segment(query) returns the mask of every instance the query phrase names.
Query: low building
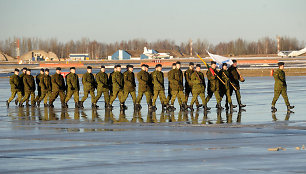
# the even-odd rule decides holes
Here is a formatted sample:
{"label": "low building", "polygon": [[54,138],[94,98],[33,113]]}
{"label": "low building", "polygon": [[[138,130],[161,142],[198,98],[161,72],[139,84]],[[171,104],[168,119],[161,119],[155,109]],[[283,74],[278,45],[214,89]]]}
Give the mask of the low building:
{"label": "low building", "polygon": [[74,61],[80,61],[89,60],[89,54],[87,53],[82,54],[84,53],[78,53],[80,54],[69,54],[69,60]]}
{"label": "low building", "polygon": [[24,54],[20,57],[21,60],[30,61],[50,61],[50,60],[54,61],[58,61],[59,59],[57,55],[55,53],[51,52],[46,52],[42,50],[34,50],[30,51]]}
{"label": "low building", "polygon": [[131,55],[127,52],[124,50],[120,50],[116,51],[113,55],[108,57],[109,60],[126,60],[131,59]]}

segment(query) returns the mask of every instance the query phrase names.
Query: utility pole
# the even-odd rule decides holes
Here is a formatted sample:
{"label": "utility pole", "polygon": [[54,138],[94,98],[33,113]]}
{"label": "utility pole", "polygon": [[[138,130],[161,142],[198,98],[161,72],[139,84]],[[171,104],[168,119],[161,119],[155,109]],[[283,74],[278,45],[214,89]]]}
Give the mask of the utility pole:
{"label": "utility pole", "polygon": [[19,39],[17,39],[17,43],[16,54],[17,60],[19,64],[20,58],[20,43]]}
{"label": "utility pole", "polygon": [[192,39],[189,40],[190,53],[190,57],[192,57],[192,51],[193,53],[192,44]]}
{"label": "utility pole", "polygon": [[277,53],[281,52],[280,51],[280,38],[281,37],[277,36]]}

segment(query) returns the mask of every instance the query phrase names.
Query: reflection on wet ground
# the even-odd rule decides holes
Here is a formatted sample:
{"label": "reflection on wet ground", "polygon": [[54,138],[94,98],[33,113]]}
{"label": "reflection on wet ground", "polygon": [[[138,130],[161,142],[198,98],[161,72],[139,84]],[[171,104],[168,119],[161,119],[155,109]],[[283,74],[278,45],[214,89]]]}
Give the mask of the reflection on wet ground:
{"label": "reflection on wet ground", "polygon": [[[10,93],[7,79],[0,79],[0,173],[122,173],[204,173],[255,173],[305,173],[306,151],[302,148],[306,143],[306,119],[305,94],[306,77],[291,77],[287,78],[288,86],[288,94],[292,104],[296,106],[293,113],[287,112],[282,97],[277,104],[278,111],[273,113],[270,109],[270,105],[273,95],[273,79],[269,77],[258,77],[256,78],[247,78],[247,82],[241,85],[242,100],[248,106],[243,110],[235,109],[231,112],[212,108],[210,112],[206,112],[202,109],[191,112],[183,112],[178,109],[173,112],[163,112],[158,104],[156,112],[149,112],[146,107],[138,112],[134,112],[130,97],[126,103],[128,109],[123,113],[119,108],[119,102],[115,100],[113,111],[104,110],[104,101],[98,102],[100,109],[91,109],[89,98],[84,104],[85,109],[73,109],[73,100],[68,103],[70,108],[61,110],[59,101],[55,101],[55,108],[19,108],[12,104],[8,110],[4,104]],[[287,151],[268,151],[267,148],[285,147]],[[216,103],[214,98],[209,102],[208,107],[213,107]],[[146,106],[144,98],[141,105]],[[175,107],[180,108],[176,102]]]}

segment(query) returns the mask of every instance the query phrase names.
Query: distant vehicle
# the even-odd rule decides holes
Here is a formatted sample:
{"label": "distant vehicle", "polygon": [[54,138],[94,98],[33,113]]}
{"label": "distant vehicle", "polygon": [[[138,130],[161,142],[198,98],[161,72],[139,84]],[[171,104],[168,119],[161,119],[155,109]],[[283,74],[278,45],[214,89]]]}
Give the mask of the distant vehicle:
{"label": "distant vehicle", "polygon": [[144,51],[143,54],[147,56],[151,59],[159,59],[168,58],[170,57],[170,53],[159,53],[152,49],[147,49],[147,47],[144,47]]}
{"label": "distant vehicle", "polygon": [[278,54],[278,56],[283,57],[294,57],[299,56],[305,53],[306,53],[306,47],[302,49],[297,51],[280,51]]}

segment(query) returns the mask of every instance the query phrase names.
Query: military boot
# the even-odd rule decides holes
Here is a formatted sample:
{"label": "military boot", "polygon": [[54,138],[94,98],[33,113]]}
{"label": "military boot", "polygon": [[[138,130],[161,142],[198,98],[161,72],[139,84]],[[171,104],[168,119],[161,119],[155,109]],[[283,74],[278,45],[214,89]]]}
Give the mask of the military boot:
{"label": "military boot", "polygon": [[84,108],[83,103],[85,102],[79,101],[78,104],[79,104],[79,108]]}
{"label": "military boot", "polygon": [[37,107],[40,107],[40,101],[37,101]]}
{"label": "military boot", "polygon": [[15,103],[15,105],[18,105],[18,100],[16,98]]}
{"label": "military boot", "polygon": [[66,103],[61,103],[61,107],[64,108],[66,108]]}
{"label": "military boot", "polygon": [[31,105],[28,103],[26,103],[26,107],[30,107]]}
{"label": "military boot", "polygon": [[31,107],[36,107],[36,104],[34,102],[32,105],[31,103]]}
{"label": "military boot", "polygon": [[190,105],[187,107],[191,110],[189,111],[194,111],[194,109],[192,105]]}
{"label": "military boot", "polygon": [[9,108],[9,103],[7,99],[6,104],[7,108]]}
{"label": "military boot", "polygon": [[120,103],[120,111],[124,111],[125,110],[124,105],[124,103]]}
{"label": "military boot", "polygon": [[197,108],[198,109],[199,109],[204,105],[200,104],[196,106]]}
{"label": "military boot", "polygon": [[203,107],[205,111],[207,111],[211,109],[210,107],[207,107],[207,105],[204,105]]}
{"label": "military boot", "polygon": [[240,103],[239,106],[240,108],[245,107],[247,106],[245,105]]}
{"label": "military boot", "polygon": [[49,105],[48,104],[44,104],[44,107],[49,107]]}
{"label": "military boot", "polygon": [[217,103],[216,108],[220,109],[220,110],[224,109],[221,105],[221,103]]}
{"label": "military boot", "polygon": [[75,108],[79,108],[79,106],[77,102],[75,102]]}
{"label": "military boot", "polygon": [[156,106],[152,106],[152,111],[156,111],[157,110]]}
{"label": "military boot", "polygon": [[21,107],[25,106],[20,102],[18,106]]}
{"label": "military boot", "polygon": [[54,108],[54,107],[53,103],[52,103],[48,105],[50,108]]}
{"label": "military boot", "polygon": [[295,107],[293,106],[288,105],[287,108],[288,112],[289,111]]}
{"label": "military boot", "polygon": [[272,112],[276,112],[277,110],[277,108],[276,107],[272,105],[271,108]]}
{"label": "military boot", "polygon": [[230,110],[234,110],[232,109],[237,107],[237,105],[235,105],[231,104],[233,103],[229,103],[230,107]]}
{"label": "military boot", "polygon": [[150,104],[148,104],[148,110],[152,111],[153,110],[153,106]]}
{"label": "military boot", "polygon": [[175,105],[168,105],[167,110],[169,111],[173,111],[177,109],[173,106]]}
{"label": "military boot", "polygon": [[124,104],[126,103],[122,103],[123,105],[123,109],[126,110],[129,108]]}

